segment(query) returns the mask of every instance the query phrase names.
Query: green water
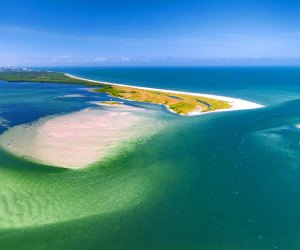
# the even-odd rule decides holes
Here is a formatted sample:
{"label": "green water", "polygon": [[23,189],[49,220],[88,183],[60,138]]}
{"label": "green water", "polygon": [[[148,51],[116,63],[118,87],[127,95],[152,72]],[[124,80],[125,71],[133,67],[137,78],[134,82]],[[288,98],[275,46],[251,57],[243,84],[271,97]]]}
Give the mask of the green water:
{"label": "green water", "polygon": [[[87,169],[76,171],[48,167],[32,163],[0,151],[0,249],[199,249],[208,250],[300,249],[300,160],[299,156],[300,144],[300,104],[297,79],[292,82],[288,81],[285,87],[271,82],[263,93],[264,86],[258,83],[253,86],[249,83],[242,90],[237,83],[231,85],[235,95],[241,93],[268,106],[264,109],[218,113],[195,117],[181,117],[169,113],[163,108],[153,105],[140,105],[156,112],[160,119],[166,123],[166,127],[146,141],[136,142],[120,153]],[[91,106],[90,101],[105,99],[74,85],[64,86],[14,83],[10,85],[0,82],[0,115],[11,126],[31,122],[45,116],[75,111]],[[63,98],[64,94],[83,94],[83,98]],[[1,126],[2,132],[9,128]],[[219,92],[226,88],[220,85]],[[200,73],[195,69],[195,77]],[[282,75],[288,74],[282,69]]]}

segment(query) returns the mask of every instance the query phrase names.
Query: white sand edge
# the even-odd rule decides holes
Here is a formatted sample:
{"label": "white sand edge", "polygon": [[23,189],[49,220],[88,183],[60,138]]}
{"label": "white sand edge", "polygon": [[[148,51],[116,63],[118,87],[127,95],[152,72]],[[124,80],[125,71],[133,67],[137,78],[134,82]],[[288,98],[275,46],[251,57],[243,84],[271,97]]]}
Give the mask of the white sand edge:
{"label": "white sand edge", "polygon": [[[65,75],[73,79],[87,81],[87,82],[96,83],[107,85],[119,86],[124,87],[130,87],[144,90],[157,91],[170,93],[177,94],[181,94],[197,96],[210,98],[214,99],[228,102],[232,107],[228,109],[222,109],[213,111],[203,112],[191,112],[187,115],[189,116],[193,116],[206,114],[216,112],[232,111],[252,109],[263,108],[264,106],[260,104],[236,98],[229,97],[209,94],[198,93],[179,91],[163,89],[144,87],[122,84],[115,83],[103,81],[93,80],[85,78],[79,77],[69,74],[66,73]],[[165,105],[167,109],[173,113],[177,113],[171,110]]]}

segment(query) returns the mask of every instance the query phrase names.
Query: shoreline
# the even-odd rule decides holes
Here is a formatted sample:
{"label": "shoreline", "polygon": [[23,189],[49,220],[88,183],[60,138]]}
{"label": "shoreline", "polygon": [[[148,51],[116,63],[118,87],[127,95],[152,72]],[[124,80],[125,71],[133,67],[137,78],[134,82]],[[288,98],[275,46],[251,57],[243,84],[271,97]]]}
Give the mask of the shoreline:
{"label": "shoreline", "polygon": [[[121,84],[110,82],[94,80],[89,79],[81,77],[78,77],[71,74],[65,73],[65,77],[66,76],[73,79],[85,81],[93,83],[99,83],[97,84],[116,86],[125,87],[129,87],[143,90],[156,91],[166,93],[181,94],[195,96],[204,97],[227,102],[231,105],[231,108],[225,109],[221,109],[212,111],[202,112],[191,112],[183,116],[193,116],[206,114],[216,112],[234,111],[239,110],[244,110],[261,108],[266,107],[262,105],[257,103],[236,98],[229,97],[210,94],[206,94],[190,92],[171,90],[155,88],[143,87],[131,85]],[[162,105],[167,108],[167,110],[173,113],[178,114],[172,110],[166,105]],[[125,100],[132,101],[134,100],[126,99]],[[121,99],[123,98],[118,98]]]}

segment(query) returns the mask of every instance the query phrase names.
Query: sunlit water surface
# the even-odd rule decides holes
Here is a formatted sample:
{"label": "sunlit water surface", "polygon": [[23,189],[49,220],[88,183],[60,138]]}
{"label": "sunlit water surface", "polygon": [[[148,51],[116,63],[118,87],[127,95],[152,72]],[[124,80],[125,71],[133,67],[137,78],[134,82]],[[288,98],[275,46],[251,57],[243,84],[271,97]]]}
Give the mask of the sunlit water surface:
{"label": "sunlit water surface", "polygon": [[[36,164],[0,150],[0,249],[200,249],[211,250],[300,249],[300,72],[300,68],[57,68],[56,70],[94,79],[179,90],[219,94],[242,98],[265,105],[263,109],[210,114],[196,117],[181,117],[170,113],[160,106],[128,102],[129,105],[140,106],[156,113],[157,118],[164,122],[164,128],[154,136],[128,145],[123,151],[84,170],[68,170]],[[90,92],[84,86],[28,83],[0,83],[0,133],[14,126],[33,122],[43,117],[64,114],[95,106],[90,102],[111,99],[106,96]]]}

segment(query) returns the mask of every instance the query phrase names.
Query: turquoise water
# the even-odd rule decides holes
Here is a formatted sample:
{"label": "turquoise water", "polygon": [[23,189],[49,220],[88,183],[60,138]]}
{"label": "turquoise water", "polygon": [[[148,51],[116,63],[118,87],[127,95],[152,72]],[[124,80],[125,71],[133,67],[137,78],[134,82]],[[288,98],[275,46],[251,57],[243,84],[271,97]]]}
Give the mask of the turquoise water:
{"label": "turquoise water", "polygon": [[[218,113],[195,117],[182,117],[169,113],[160,106],[135,103],[128,104],[155,110],[169,126],[148,140],[133,144],[131,148],[118,155],[87,169],[78,171],[58,169],[32,163],[0,151],[0,249],[199,249],[203,250],[272,249],[300,249],[300,156],[300,68],[54,68],[62,71],[89,78],[138,85],[225,95],[254,101],[267,106],[263,109]],[[107,96],[89,92],[83,86],[27,83],[0,83],[0,133],[15,125],[32,122],[44,116],[68,113],[93,106],[89,101],[106,100]],[[65,97],[79,93],[81,97]]]}

